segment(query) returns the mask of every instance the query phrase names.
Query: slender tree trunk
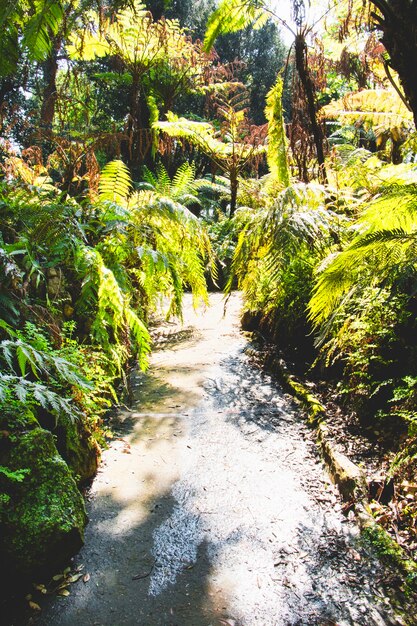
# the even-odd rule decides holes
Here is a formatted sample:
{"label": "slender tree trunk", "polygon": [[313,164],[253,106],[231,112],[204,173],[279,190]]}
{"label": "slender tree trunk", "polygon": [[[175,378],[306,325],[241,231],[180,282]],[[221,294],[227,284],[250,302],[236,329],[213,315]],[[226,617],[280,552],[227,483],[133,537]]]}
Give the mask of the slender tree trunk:
{"label": "slender tree trunk", "polygon": [[57,98],[57,89],[56,80],[58,69],[58,56],[62,41],[61,34],[54,39],[51,55],[43,62],[42,67],[43,72],[44,86],[40,115],[40,124],[42,131],[51,132],[54,117]]}
{"label": "slender tree trunk", "polygon": [[[140,166],[144,164],[150,165],[152,160],[151,155],[152,141],[151,143],[150,121],[149,111],[144,94],[141,92],[140,75],[133,75],[131,91],[127,132],[128,138],[122,150],[122,154],[133,173],[138,173]],[[149,130],[149,137],[147,133]]]}
{"label": "slender tree trunk", "polygon": [[230,186],[231,190],[230,213],[230,217],[233,217],[237,207],[237,201],[238,181],[237,174],[233,169],[230,173]]}
{"label": "slender tree trunk", "polygon": [[393,164],[398,164],[402,163],[403,158],[402,160],[401,147],[403,142],[399,141],[397,141],[392,138],[391,141],[392,145],[391,152],[391,160]]}
{"label": "slender tree trunk", "polygon": [[319,176],[322,183],[327,183],[327,175],[325,166],[324,147],[324,138],[321,126],[317,119],[315,92],[314,84],[307,64],[306,47],[305,39],[303,34],[297,34],[295,41],[295,47],[296,69],[307,100],[307,106],[311,130],[314,140],[319,168]]}
{"label": "slender tree trunk", "polygon": [[382,34],[382,41],[390,56],[389,65],[397,71],[406,97],[414,116],[414,121],[417,129],[417,2],[408,0],[370,0],[381,12],[383,16],[372,14]]}
{"label": "slender tree trunk", "polygon": [[16,88],[15,79],[10,77],[5,77],[0,80],[0,134],[3,134],[5,132],[7,124],[7,116],[9,108],[7,101],[8,97]]}

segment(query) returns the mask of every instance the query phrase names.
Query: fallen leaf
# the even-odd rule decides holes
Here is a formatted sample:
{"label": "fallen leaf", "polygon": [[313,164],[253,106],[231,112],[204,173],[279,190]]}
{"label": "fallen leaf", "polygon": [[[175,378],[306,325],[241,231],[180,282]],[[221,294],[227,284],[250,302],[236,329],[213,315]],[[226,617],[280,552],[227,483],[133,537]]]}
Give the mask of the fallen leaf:
{"label": "fallen leaf", "polygon": [[70,595],[70,591],[67,589],[63,589],[59,590],[57,595],[61,596],[66,597]]}
{"label": "fallen leaf", "polygon": [[83,582],[86,583],[90,580],[90,574],[88,573],[86,573],[83,578]]}
{"label": "fallen leaf", "polygon": [[36,603],[32,601],[29,601],[29,607],[33,610],[37,611],[41,611],[41,607]]}
{"label": "fallen leaf", "polygon": [[78,573],[68,578],[67,581],[70,583],[74,583],[81,579],[83,575],[82,573]]}

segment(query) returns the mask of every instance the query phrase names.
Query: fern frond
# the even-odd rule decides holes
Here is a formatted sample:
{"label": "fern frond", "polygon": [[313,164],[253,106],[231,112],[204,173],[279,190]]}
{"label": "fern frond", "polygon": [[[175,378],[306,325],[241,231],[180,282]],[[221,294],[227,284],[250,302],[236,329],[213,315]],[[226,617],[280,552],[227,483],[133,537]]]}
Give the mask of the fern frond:
{"label": "fern frond", "polygon": [[157,183],[154,189],[160,194],[169,196],[171,189],[171,180],[165,167],[161,163],[157,168]]}
{"label": "fern frond", "polygon": [[290,182],[290,177],[287,159],[287,154],[286,139],[283,115],[282,103],[283,81],[281,76],[278,76],[277,80],[267,95],[265,113],[268,123],[268,140],[267,157],[268,165],[274,181],[280,182],[283,186],[287,187]]}
{"label": "fern frond", "polygon": [[135,339],[137,345],[138,359],[139,366],[142,370],[146,369],[148,363],[148,359],[147,357],[151,349],[150,342],[150,336],[148,330],[145,325],[134,311],[128,306],[125,309],[125,317],[131,332]]}
{"label": "fern frond", "polygon": [[32,5],[35,9],[33,14],[25,24],[22,45],[28,49],[31,57],[39,61],[45,59],[51,50],[53,36],[57,34],[64,18],[64,9],[61,0],[35,0]]}
{"label": "fern frond", "polygon": [[25,378],[28,366],[30,368],[34,376],[39,379],[41,375],[47,376],[61,380],[71,385],[77,385],[79,388],[90,389],[92,385],[80,374],[76,365],[56,355],[35,349],[32,345],[19,339],[0,341],[0,351],[7,365],[11,371],[15,370],[13,360],[16,359],[21,375]]}
{"label": "fern frond", "polygon": [[362,125],[366,128],[372,128],[378,134],[388,131],[397,139],[413,127],[413,116],[396,92],[391,89],[374,90],[365,90],[348,94],[341,99],[324,106],[320,111],[321,115],[327,119],[336,119],[347,125]]}
{"label": "fern frond", "polygon": [[182,195],[187,193],[191,193],[194,191],[195,165],[192,163],[183,163],[177,170],[172,180],[172,185],[171,189],[173,197],[177,198]]}
{"label": "fern frond", "polygon": [[239,31],[251,25],[255,29],[260,28],[265,24],[268,19],[268,15],[265,10],[265,3],[260,0],[223,0],[218,7],[209,18],[204,39],[204,48],[206,52],[210,51],[213,46],[215,41],[220,35]]}
{"label": "fern frond", "polygon": [[132,183],[129,170],[121,160],[113,160],[104,166],[100,176],[99,191],[99,196],[101,201],[108,201],[123,205],[126,203],[132,189]]}
{"label": "fern frond", "polygon": [[325,322],[346,299],[348,293],[351,299],[366,286],[381,285],[385,282],[392,284],[402,272],[417,272],[417,186],[412,183],[405,185],[390,185],[381,188],[381,193],[368,205],[359,221],[360,231],[347,248],[329,260],[324,269],[318,276],[312,298],[309,305],[311,320],[316,327]]}

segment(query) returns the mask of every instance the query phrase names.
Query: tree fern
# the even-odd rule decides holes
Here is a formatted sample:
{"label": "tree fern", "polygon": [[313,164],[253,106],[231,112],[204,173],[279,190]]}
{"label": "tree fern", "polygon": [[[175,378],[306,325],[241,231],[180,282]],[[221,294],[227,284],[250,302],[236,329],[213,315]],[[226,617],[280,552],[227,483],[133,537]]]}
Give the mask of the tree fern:
{"label": "tree fern", "polygon": [[235,274],[244,288],[249,300],[255,300],[261,272],[264,281],[272,287],[279,279],[283,267],[304,245],[321,253],[330,247],[332,233],[337,232],[341,218],[324,207],[326,192],[325,188],[319,185],[298,183],[286,188],[268,205],[251,215],[239,237],[232,265],[232,271],[227,288],[230,290]]}

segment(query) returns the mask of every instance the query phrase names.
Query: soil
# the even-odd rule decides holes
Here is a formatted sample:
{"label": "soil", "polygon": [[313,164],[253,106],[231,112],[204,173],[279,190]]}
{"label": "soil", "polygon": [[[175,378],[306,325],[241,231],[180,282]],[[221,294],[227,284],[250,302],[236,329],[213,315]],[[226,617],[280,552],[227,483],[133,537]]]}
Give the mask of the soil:
{"label": "soil", "polygon": [[[312,435],[298,409],[269,376],[256,368],[245,354],[246,339],[239,331],[240,296],[233,294],[224,317],[222,295],[213,294],[209,310],[195,313],[188,298],[183,324],[166,324],[157,331],[160,347],[153,355],[149,373],[134,373],[134,404],[132,410],[120,411],[114,421],[115,438],[103,457],[103,463],[89,495],[86,543],[72,566],[82,568],[84,577],[68,586],[68,597],[45,597],[41,612],[30,619],[39,626],[175,626],[387,625],[416,623],[404,616],[397,603],[399,582],[362,543],[356,522],[343,514],[343,506],[322,465]],[[12,620],[8,624],[16,626],[23,624]]]}

